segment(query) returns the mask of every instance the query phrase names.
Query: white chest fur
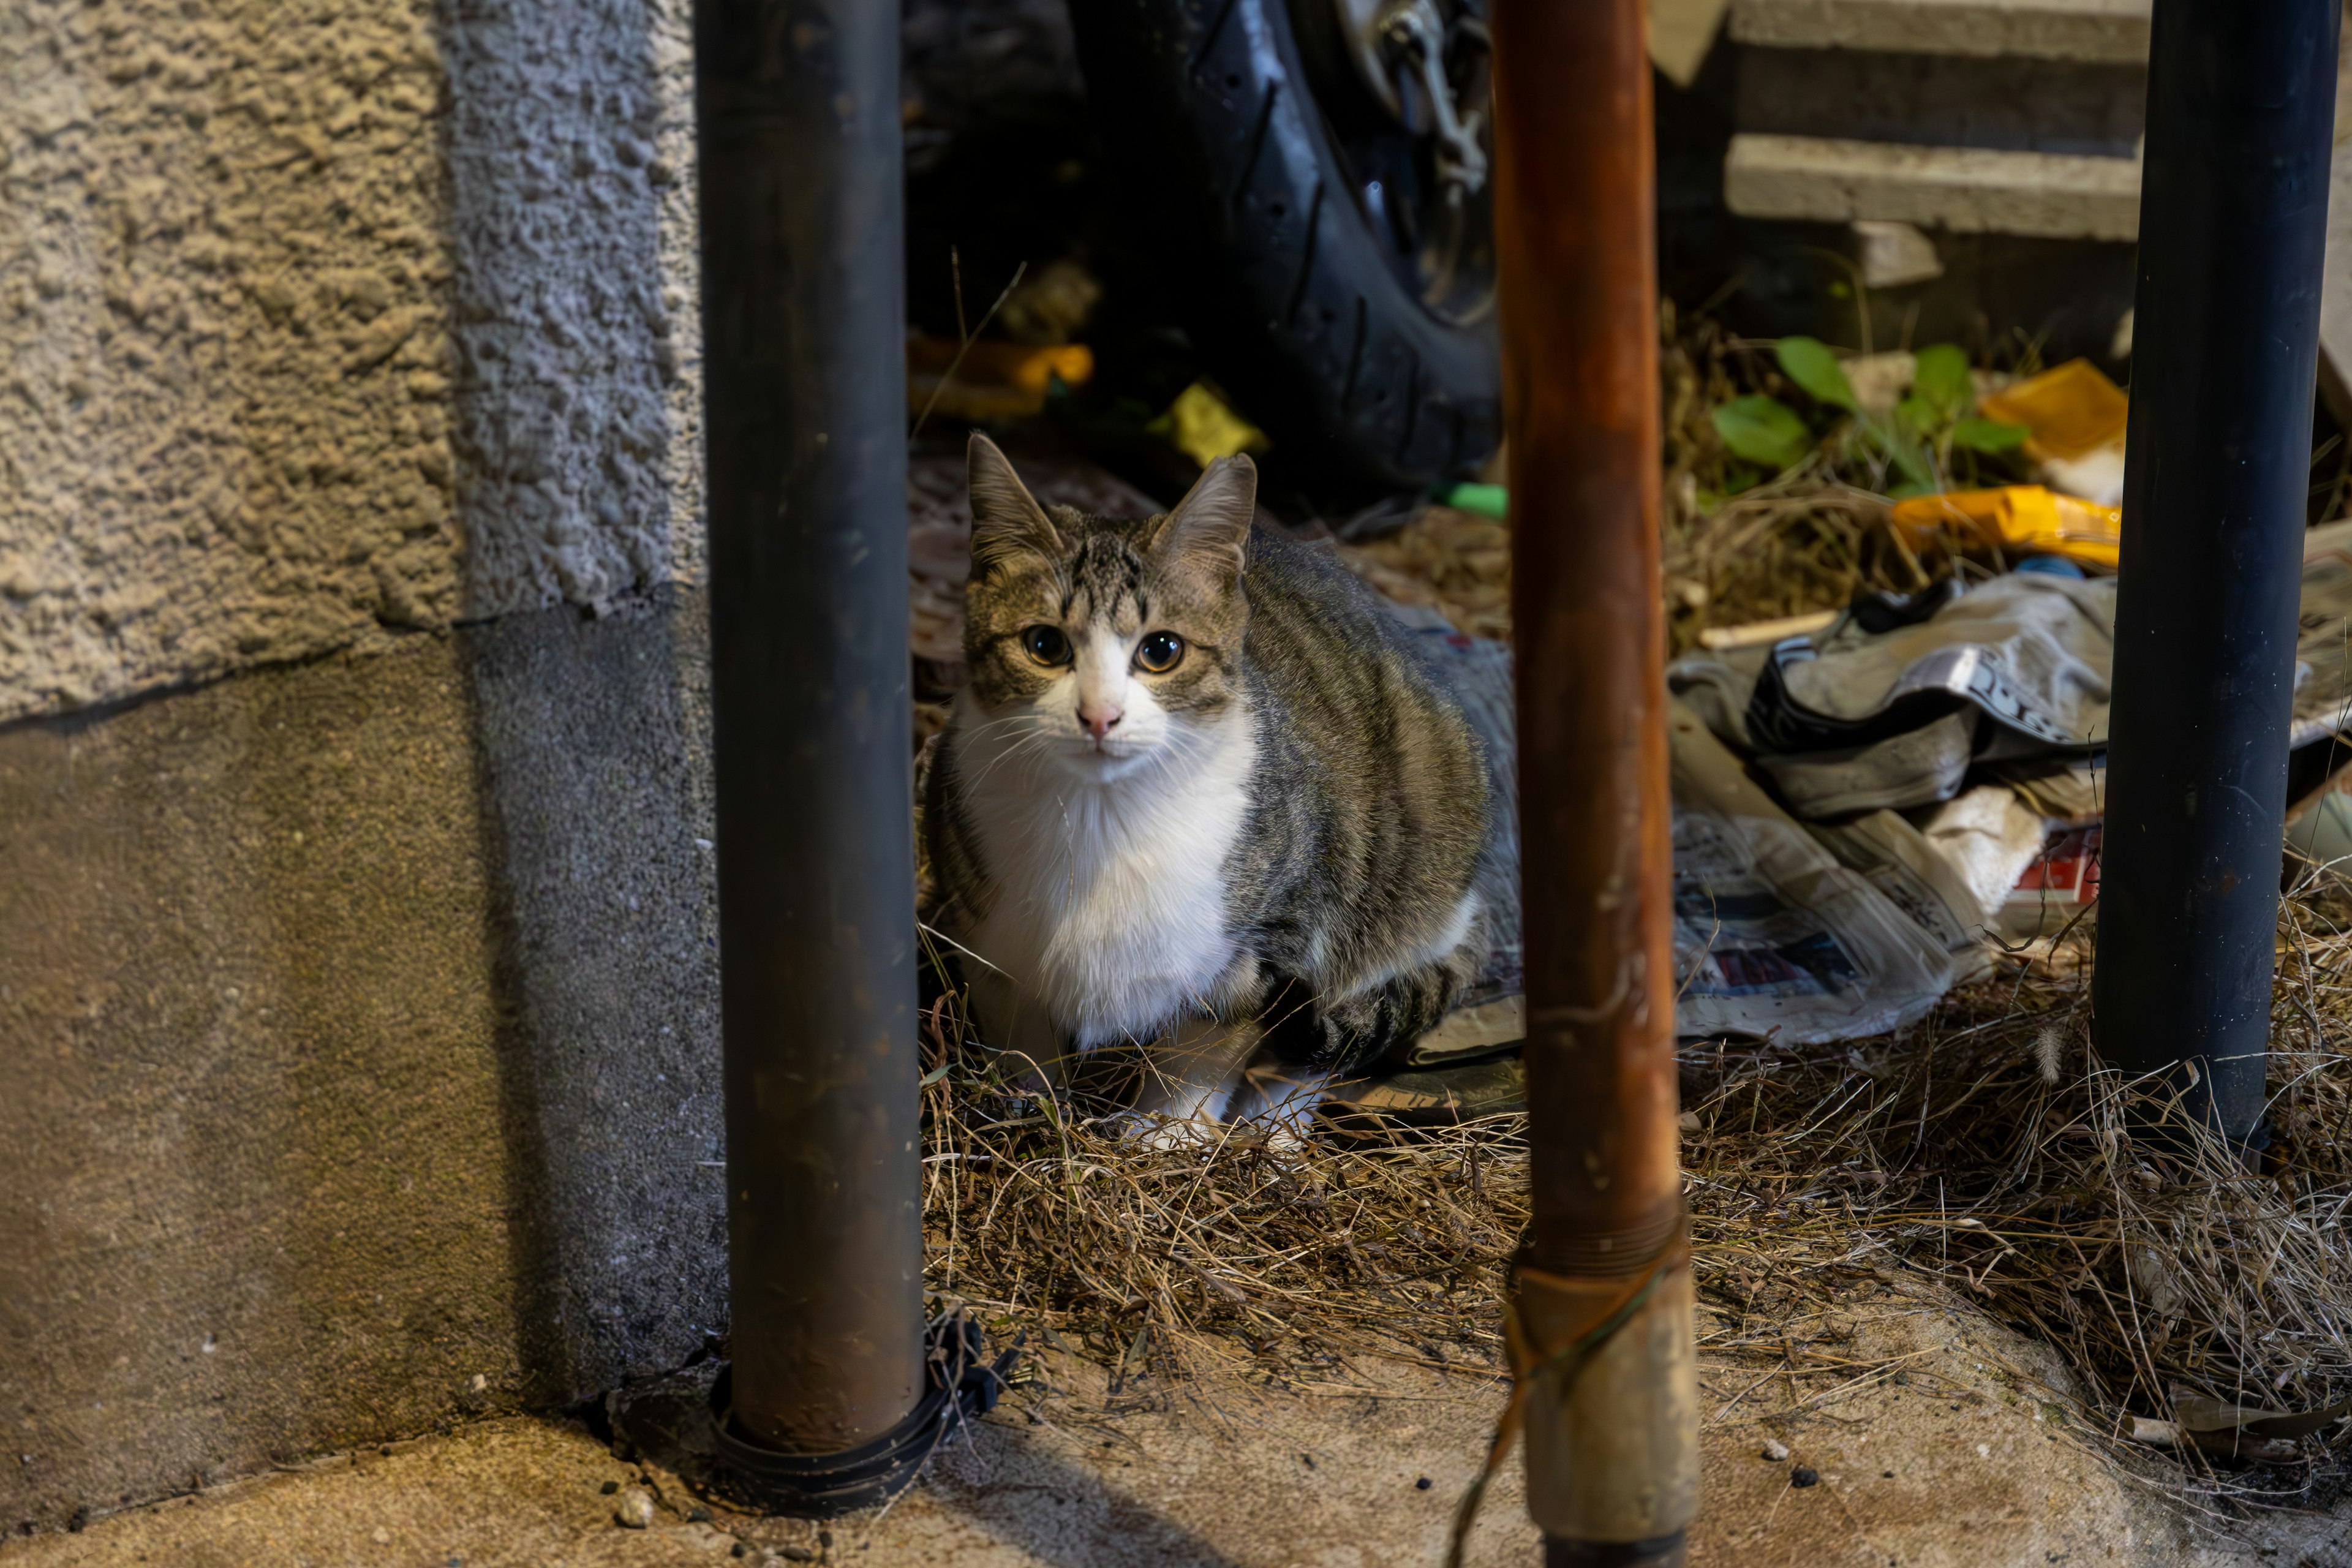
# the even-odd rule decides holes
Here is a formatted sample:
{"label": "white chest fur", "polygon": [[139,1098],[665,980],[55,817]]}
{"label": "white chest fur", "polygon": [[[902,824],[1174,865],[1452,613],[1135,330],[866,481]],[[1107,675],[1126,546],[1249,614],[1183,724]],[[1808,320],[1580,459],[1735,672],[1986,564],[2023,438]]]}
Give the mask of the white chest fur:
{"label": "white chest fur", "polygon": [[[1024,756],[1019,742],[976,742],[961,759],[969,812],[994,888],[993,901],[967,944],[1036,1001],[1081,1049],[1128,1037],[1145,1040],[1183,1013],[1213,1005],[1236,951],[1225,918],[1225,862],[1244,823],[1255,740],[1246,712],[1234,712],[1218,725],[1175,738],[1165,755],[1121,777],[1103,781],[1077,778],[1055,760]],[[978,723],[975,738],[992,733]]]}

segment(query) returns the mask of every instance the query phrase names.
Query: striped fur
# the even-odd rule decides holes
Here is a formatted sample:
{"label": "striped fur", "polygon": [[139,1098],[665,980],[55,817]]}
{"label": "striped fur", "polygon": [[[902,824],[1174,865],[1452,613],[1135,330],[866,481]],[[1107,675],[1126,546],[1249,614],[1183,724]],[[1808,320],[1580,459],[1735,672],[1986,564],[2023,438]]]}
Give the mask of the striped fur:
{"label": "striped fur", "polygon": [[[1255,472],[1245,458],[1215,464],[1171,513],[1126,521],[1039,507],[986,437],[974,437],[971,460],[975,531],[965,639],[970,678],[929,768],[925,818],[939,901],[930,917],[961,946],[983,1040],[1030,1058],[1040,1079],[1056,1080],[1062,1053],[1133,1039],[1163,1069],[1141,1107],[1181,1120],[1212,1120],[1228,1107],[1244,1068],[1280,1066],[1306,1086],[1360,1067],[1435,1024],[1480,967],[1485,942],[1471,876],[1486,830],[1486,781],[1476,739],[1391,618],[1329,553],[1252,526]],[[1182,638],[1182,658],[1162,674],[1146,668],[1155,632]]]}

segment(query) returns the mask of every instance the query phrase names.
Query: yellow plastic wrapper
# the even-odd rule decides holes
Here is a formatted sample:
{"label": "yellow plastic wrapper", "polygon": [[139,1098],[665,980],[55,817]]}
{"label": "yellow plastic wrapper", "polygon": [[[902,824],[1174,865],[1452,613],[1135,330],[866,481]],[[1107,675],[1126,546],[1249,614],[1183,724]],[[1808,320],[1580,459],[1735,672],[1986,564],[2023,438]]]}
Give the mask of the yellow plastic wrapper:
{"label": "yellow plastic wrapper", "polygon": [[1076,386],[1090,380],[1095,366],[1091,350],[1084,344],[1036,345],[975,340],[961,351],[954,341],[911,334],[908,340],[907,389],[910,409],[970,422],[1033,416],[1042,412],[1054,379]]}
{"label": "yellow plastic wrapper", "polygon": [[2078,459],[2103,447],[2121,444],[2125,437],[2128,405],[2126,395],[2087,359],[2077,359],[1982,397],[1978,409],[1983,417],[2025,427],[2031,434],[2023,447],[2027,456],[2038,462]]}
{"label": "yellow plastic wrapper", "polygon": [[1196,381],[1181,393],[1166,412],[1146,427],[1161,436],[1203,468],[1217,458],[1265,449],[1269,443],[1265,435],[1241,416],[1207,384]]}
{"label": "yellow plastic wrapper", "polygon": [[1890,523],[1915,549],[1945,531],[1998,551],[2009,558],[2040,554],[2063,557],[2086,568],[2112,574],[2117,567],[2120,542],[2120,509],[2097,504],[2034,485],[1924,496],[1896,502],[1890,511]]}

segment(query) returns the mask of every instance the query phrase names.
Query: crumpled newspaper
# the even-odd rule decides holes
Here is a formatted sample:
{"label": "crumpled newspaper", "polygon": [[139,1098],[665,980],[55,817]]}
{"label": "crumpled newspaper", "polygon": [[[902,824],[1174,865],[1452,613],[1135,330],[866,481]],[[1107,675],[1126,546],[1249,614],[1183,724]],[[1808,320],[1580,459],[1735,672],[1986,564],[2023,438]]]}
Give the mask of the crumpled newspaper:
{"label": "crumpled newspaper", "polygon": [[[1675,929],[1680,1033],[1770,1035],[1793,1044],[1853,1037],[1895,1029],[1922,1016],[1952,984],[1982,973],[1990,961],[1980,937],[1989,913],[1983,894],[1928,836],[1893,811],[1876,811],[1831,829],[1800,823],[1747,775],[1738,760],[1689,710],[1674,703],[1668,720],[1674,795]],[[1456,1017],[1412,1050],[1415,1067],[1473,1059],[1515,1044],[1521,986],[1515,745],[1510,649],[1504,644],[1461,635],[1429,610],[1399,608],[1486,743],[1501,817],[1479,876],[1496,949],[1485,977]],[[1993,872],[1994,903],[2015,875]]]}

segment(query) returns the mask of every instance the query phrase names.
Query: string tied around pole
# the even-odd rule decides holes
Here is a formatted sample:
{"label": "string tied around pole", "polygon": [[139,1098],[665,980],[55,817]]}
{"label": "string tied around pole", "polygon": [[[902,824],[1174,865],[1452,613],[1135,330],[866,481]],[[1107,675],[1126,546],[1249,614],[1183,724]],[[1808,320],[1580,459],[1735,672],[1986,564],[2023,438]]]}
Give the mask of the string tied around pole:
{"label": "string tied around pole", "polygon": [[1528,1398],[1547,1374],[1556,1374],[1564,1392],[1603,1345],[1642,1311],[1662,1281],[1678,1269],[1688,1269],[1691,1255],[1685,1204],[1678,1198],[1671,1212],[1673,1220],[1649,1260],[1624,1278],[1619,1290],[1595,1301],[1585,1279],[1544,1272],[1521,1258],[1513,1259],[1505,1304],[1506,1343],[1513,1370],[1513,1388],[1494,1433],[1485,1462],[1458,1503],[1446,1553],[1446,1568],[1460,1568],[1469,1536],[1491,1481],[1507,1460],[1524,1426]]}

